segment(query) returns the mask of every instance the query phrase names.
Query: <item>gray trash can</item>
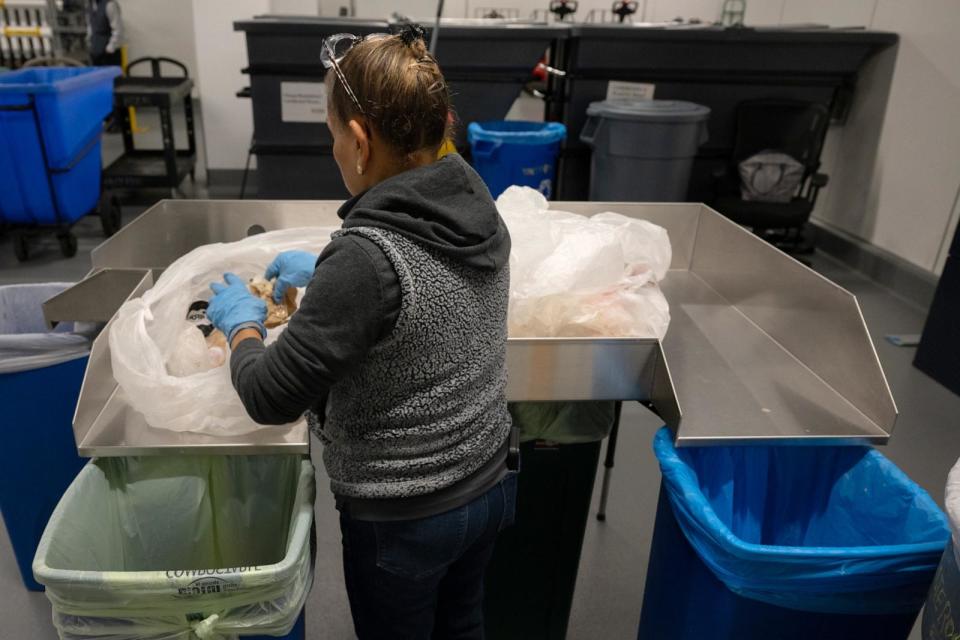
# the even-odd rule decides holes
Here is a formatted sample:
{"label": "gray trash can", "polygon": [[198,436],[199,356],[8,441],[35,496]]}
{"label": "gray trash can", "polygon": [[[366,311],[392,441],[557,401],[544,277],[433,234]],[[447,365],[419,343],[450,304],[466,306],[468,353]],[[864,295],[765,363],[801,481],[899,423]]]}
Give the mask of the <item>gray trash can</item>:
{"label": "gray trash can", "polygon": [[936,573],[924,608],[922,626],[922,640],[949,640],[960,636],[960,459],[949,473],[946,489],[945,505],[952,535],[951,543],[947,545]]}
{"label": "gray trash can", "polygon": [[689,102],[665,100],[605,101],[591,103],[587,111],[588,119],[579,138],[593,149],[591,165],[590,201],[674,202],[685,201],[693,159],[698,149],[707,139],[707,124],[710,114],[710,108]]}

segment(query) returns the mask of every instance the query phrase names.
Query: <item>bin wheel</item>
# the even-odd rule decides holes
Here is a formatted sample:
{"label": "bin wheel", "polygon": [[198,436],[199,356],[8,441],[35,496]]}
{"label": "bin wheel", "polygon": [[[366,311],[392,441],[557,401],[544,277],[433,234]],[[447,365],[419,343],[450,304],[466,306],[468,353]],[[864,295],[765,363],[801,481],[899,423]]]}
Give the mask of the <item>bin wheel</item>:
{"label": "bin wheel", "polygon": [[101,199],[99,207],[99,215],[103,232],[106,237],[110,237],[116,233],[122,226],[122,215],[119,198],[115,195],[111,196],[104,195]]}
{"label": "bin wheel", "polygon": [[63,256],[69,258],[75,256],[78,248],[78,244],[76,236],[69,232],[58,236],[58,241],[60,245],[60,249]]}
{"label": "bin wheel", "polygon": [[29,258],[29,238],[24,234],[16,234],[13,239],[15,257],[20,262],[26,262]]}

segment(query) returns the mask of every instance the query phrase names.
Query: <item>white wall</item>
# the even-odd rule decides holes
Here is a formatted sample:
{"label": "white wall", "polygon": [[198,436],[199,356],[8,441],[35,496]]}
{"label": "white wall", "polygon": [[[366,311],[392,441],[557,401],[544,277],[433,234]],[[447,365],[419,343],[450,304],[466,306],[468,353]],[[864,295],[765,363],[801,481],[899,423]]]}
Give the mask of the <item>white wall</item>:
{"label": "white wall", "polygon": [[[665,21],[678,17],[697,18],[707,22],[719,19],[722,0],[640,0],[640,10],[634,20]],[[425,18],[434,16],[437,0],[355,0],[358,17],[371,18],[386,18],[395,11],[414,18]],[[519,10],[521,17],[530,17],[536,9],[544,9],[549,5],[548,0],[445,0],[444,17],[455,18],[473,17],[478,8],[514,8]],[[318,15],[317,4],[319,2],[322,15],[337,15],[339,7],[348,5],[350,0],[271,0],[271,10],[276,13],[286,13],[306,15]],[[580,0],[577,17],[585,19],[591,9],[610,9],[612,0]]]}
{"label": "white wall", "polygon": [[186,64],[192,77],[197,78],[197,60],[194,42],[195,38],[192,4],[192,0],[119,0],[127,44],[129,61],[144,56],[162,56],[174,58]]}
{"label": "white wall", "polygon": [[830,24],[837,27],[870,25],[877,0],[787,0],[783,4],[781,22],[785,24],[808,23]]}
{"label": "white wall", "polygon": [[958,191],[950,221],[940,249],[938,253],[938,259],[934,269],[938,273],[942,273],[948,256],[950,245],[960,223],[960,187]]}
{"label": "white wall", "polygon": [[[646,11],[643,17],[646,21],[653,22],[669,21],[679,17],[686,19],[698,18],[704,22],[719,21],[721,13],[722,0],[647,0]],[[612,1],[600,4],[611,5]],[[643,7],[642,1],[639,6]]]}
{"label": "white wall", "polygon": [[956,36],[960,28],[960,4],[955,0],[881,0],[878,4],[873,24],[875,28],[899,31],[902,36],[885,127],[882,134],[875,183],[878,207],[866,213],[874,218],[874,233],[868,240],[927,269],[935,269],[940,257],[943,237],[947,232],[960,180],[960,128],[956,125],[960,110],[960,41]]}
{"label": "white wall", "polygon": [[[831,184],[823,193],[813,219],[888,251],[924,269],[940,272],[948,244],[944,239],[956,225],[955,209],[960,179],[960,127],[955,126],[960,107],[960,40],[954,36],[960,29],[960,4],[955,0],[773,0],[748,14],[748,21],[817,22],[838,26],[865,25],[873,29],[897,32],[901,37],[899,48],[874,60],[858,81],[856,101],[846,125],[832,129],[824,152],[825,170],[831,174]],[[782,17],[772,20],[778,4]],[[885,114],[882,108],[886,95],[890,95]],[[887,79],[892,64],[892,83]]]}
{"label": "white wall", "polygon": [[320,15],[322,4],[322,0],[270,0],[270,13],[280,15]]}
{"label": "white wall", "polygon": [[204,127],[205,148],[208,169],[243,169],[253,129],[250,101],[236,98],[236,91],[249,84],[249,78],[240,72],[247,62],[244,34],[233,30],[233,22],[269,12],[269,0],[193,0],[192,7],[195,31],[195,46],[198,70],[197,74]]}

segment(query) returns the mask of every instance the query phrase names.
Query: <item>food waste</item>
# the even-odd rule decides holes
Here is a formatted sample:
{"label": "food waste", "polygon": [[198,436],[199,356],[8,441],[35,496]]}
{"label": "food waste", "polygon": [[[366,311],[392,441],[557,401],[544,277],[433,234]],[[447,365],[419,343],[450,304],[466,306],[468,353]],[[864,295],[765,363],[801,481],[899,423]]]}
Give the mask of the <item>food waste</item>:
{"label": "food waste", "polygon": [[[208,300],[197,300],[189,305],[186,316],[189,326],[185,327],[178,339],[178,345],[167,364],[169,374],[180,377],[191,375],[221,366],[226,362],[228,349],[226,336],[212,325],[207,316]],[[266,328],[271,329],[286,324],[297,309],[297,289],[293,287],[288,288],[280,302],[276,303],[273,299],[274,282],[256,276],[248,282],[248,288],[252,294],[263,300],[267,306],[267,316],[264,323]]]}

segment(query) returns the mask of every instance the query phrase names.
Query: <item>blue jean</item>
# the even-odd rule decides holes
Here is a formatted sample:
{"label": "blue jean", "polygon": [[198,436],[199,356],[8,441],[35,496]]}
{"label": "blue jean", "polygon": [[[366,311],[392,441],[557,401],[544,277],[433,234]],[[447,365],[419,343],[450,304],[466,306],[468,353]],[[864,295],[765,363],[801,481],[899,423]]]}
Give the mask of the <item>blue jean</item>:
{"label": "blue jean", "polygon": [[345,580],[356,632],[360,640],[386,639],[423,640],[435,639],[478,640],[483,638],[483,595],[484,573],[492,555],[497,534],[514,522],[516,501],[516,474],[510,474],[485,494],[463,506],[445,513],[417,520],[390,522],[359,521],[340,514]]}

